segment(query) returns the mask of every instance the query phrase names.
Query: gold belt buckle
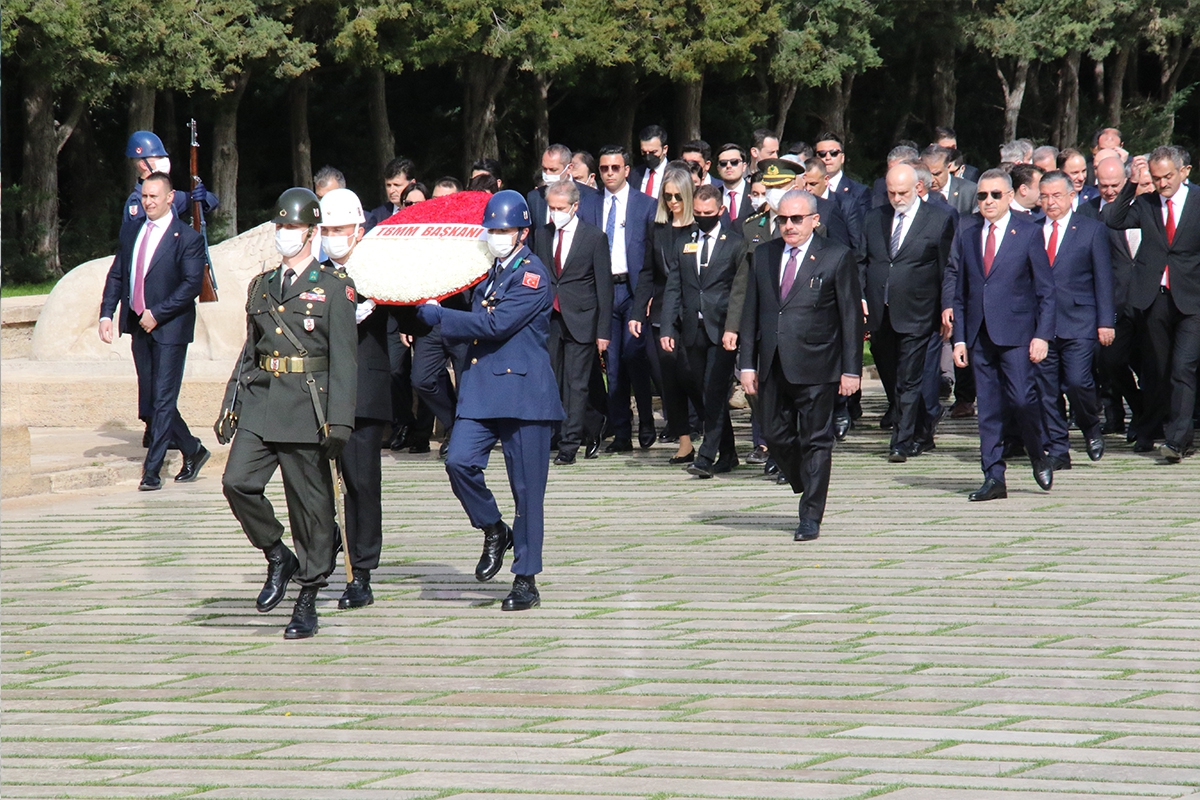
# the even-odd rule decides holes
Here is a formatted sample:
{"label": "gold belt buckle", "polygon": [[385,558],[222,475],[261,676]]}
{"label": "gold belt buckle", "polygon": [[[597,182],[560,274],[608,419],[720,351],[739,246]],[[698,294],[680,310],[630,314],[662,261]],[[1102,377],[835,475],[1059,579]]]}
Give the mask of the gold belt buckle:
{"label": "gold belt buckle", "polygon": [[268,361],[268,371],[277,372],[281,371],[281,362],[287,361],[278,357],[270,357],[266,360]]}

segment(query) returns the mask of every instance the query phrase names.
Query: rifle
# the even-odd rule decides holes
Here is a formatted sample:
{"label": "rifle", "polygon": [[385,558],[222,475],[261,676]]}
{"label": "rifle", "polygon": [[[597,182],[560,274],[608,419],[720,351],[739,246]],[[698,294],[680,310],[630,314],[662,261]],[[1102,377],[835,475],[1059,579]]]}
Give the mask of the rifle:
{"label": "rifle", "polygon": [[[192,205],[192,224],[194,229],[202,235],[204,241],[205,259],[205,267],[202,278],[202,285],[199,299],[201,303],[214,302],[218,301],[217,286],[207,239],[207,225],[204,219],[201,202],[193,200]],[[197,136],[197,124],[194,118],[189,121],[189,127],[191,135],[190,144],[190,171],[193,189],[200,182],[198,171],[199,148]]]}

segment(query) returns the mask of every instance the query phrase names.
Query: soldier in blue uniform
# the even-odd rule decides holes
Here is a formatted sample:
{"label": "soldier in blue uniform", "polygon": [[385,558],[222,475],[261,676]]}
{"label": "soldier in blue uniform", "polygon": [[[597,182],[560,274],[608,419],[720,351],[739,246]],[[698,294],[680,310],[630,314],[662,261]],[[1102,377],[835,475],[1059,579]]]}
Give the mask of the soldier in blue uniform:
{"label": "soldier in blue uniform", "polygon": [[[552,306],[552,290],[548,270],[525,244],[531,222],[526,200],[514,190],[498,191],[485,208],[483,226],[487,230],[488,248],[495,260],[487,278],[473,290],[470,311],[447,310],[433,302],[418,308],[418,316],[429,325],[441,324],[442,335],[449,341],[466,342],[468,349],[460,386],[455,426],[445,464],[450,481],[473,526],[485,532],[484,550],[475,573],[477,580],[487,581],[500,571],[505,551],[511,546],[514,551],[512,590],[502,603],[503,611],[526,610],[541,604],[534,576],[542,571],[543,511],[553,423],[565,417],[546,346]],[[489,454],[496,442],[501,441],[515,507],[512,527],[507,525],[483,477]]]}
{"label": "soldier in blue uniform", "polygon": [[[160,138],[150,131],[135,131],[127,142],[126,157],[134,160],[138,175],[137,184],[126,201],[122,211],[122,224],[120,234],[122,240],[129,231],[136,230],[146,216],[141,203],[142,181],[155,171],[170,175],[171,169],[170,158]],[[197,181],[191,192],[175,192],[173,210],[176,218],[190,218],[192,202],[200,202],[206,215],[218,208],[219,201],[216,195],[208,191],[202,181]]]}

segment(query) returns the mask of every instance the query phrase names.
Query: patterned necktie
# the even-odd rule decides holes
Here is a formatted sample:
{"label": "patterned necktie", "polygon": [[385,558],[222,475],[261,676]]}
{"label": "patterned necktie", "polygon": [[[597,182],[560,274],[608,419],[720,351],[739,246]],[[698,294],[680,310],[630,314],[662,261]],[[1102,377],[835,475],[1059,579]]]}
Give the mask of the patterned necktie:
{"label": "patterned necktie", "polygon": [[898,251],[900,244],[900,240],[903,227],[904,213],[900,212],[896,217],[890,241],[890,257],[894,259]]}
{"label": "patterned necktie", "polygon": [[145,312],[144,289],[144,276],[147,252],[154,227],[154,223],[148,221],[145,226],[142,243],[135,261],[131,303],[131,307],[135,314],[140,317]]}
{"label": "patterned necktie", "polygon": [[784,274],[781,282],[780,293],[781,301],[786,300],[794,284],[796,275],[797,260],[798,248],[789,248],[789,257],[784,268]]}
{"label": "patterned necktie", "polygon": [[1056,220],[1052,222],[1052,228],[1051,235],[1046,248],[1047,257],[1051,266],[1055,265],[1054,264],[1058,243],[1058,224]]}
{"label": "patterned necktie", "polygon": [[615,195],[610,198],[610,204],[605,227],[605,232],[609,242],[610,254],[613,249],[615,241],[616,223],[616,209],[617,199]]}
{"label": "patterned necktie", "polygon": [[985,277],[990,273],[994,260],[996,247],[995,236],[995,224],[989,224],[983,257],[983,261]]}

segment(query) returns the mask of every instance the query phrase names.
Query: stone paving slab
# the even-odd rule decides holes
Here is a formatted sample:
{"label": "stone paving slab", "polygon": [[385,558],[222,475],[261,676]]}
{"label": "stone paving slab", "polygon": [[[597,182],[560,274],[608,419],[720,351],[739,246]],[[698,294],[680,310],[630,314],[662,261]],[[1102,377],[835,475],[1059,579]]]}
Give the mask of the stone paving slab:
{"label": "stone paving slab", "polygon": [[[705,482],[666,466],[664,446],[551,470],[542,608],[524,615],[500,613],[507,577],[482,586],[471,575],[479,546],[435,458],[383,453],[385,545],[371,608],[338,612],[340,570],[320,596],[321,633],[309,642],[282,641],[288,603],[266,616],[252,610],[263,567],[224,505],[216,468],[194,483],[147,496],[128,486],[4,502],[0,555],[1,796],[481,800],[507,795],[543,800],[797,798],[936,800],[1200,798],[1200,504],[1200,461],[1165,467],[1113,439],[1104,461],[1059,474],[1049,495],[1036,490],[1026,465],[1012,464],[1009,500],[977,505],[964,500],[980,480],[972,420],[945,423],[935,452],[898,466],[886,463],[886,435],[874,425],[882,403],[876,389],[866,396],[867,416],[835,453],[833,486],[820,540],[792,543],[796,498],[748,468]],[[737,414],[736,431],[745,442],[746,415]],[[268,493],[284,509],[278,481]]]}

